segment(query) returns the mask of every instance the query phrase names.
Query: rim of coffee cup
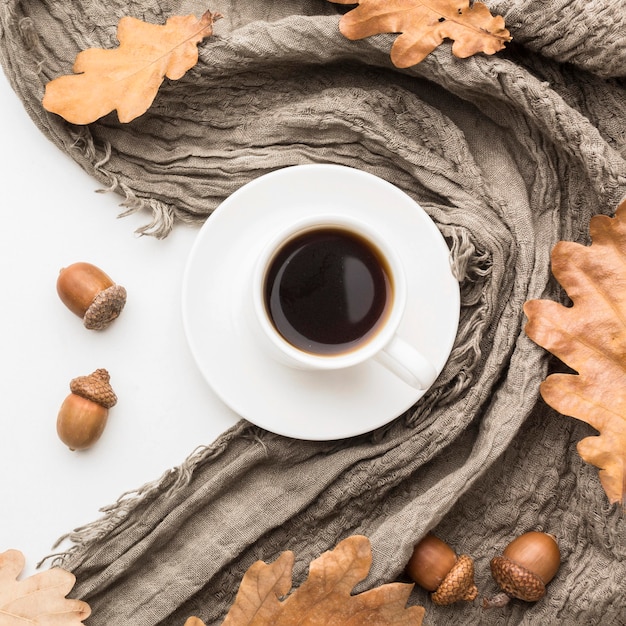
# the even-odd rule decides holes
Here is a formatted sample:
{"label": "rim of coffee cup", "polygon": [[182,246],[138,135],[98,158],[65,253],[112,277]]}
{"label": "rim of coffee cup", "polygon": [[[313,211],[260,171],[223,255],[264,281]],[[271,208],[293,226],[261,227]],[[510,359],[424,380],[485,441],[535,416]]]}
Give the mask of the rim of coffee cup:
{"label": "rim of coffee cup", "polygon": [[[315,369],[338,369],[359,364],[373,357],[389,343],[396,333],[404,313],[407,294],[405,271],[399,256],[387,242],[381,238],[369,224],[357,218],[327,214],[299,219],[279,230],[263,248],[257,260],[253,274],[253,314],[263,334],[269,341],[279,359],[297,367]],[[392,275],[392,300],[387,317],[380,329],[362,345],[338,354],[324,355],[307,352],[294,346],[282,336],[271,321],[266,307],[264,293],[265,277],[272,261],[280,249],[293,238],[309,231],[329,227],[343,228],[358,234],[374,245],[385,259]]]}

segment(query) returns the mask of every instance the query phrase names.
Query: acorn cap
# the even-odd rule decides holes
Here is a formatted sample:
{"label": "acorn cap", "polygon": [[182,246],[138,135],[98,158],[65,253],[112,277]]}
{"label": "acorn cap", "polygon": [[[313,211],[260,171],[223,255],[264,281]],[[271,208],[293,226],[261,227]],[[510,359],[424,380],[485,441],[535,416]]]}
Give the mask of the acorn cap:
{"label": "acorn cap", "polygon": [[110,375],[106,369],[97,369],[92,374],[75,378],[70,381],[70,389],[72,393],[92,401],[107,409],[113,407],[117,402],[117,397],[109,383]]}
{"label": "acorn cap", "polygon": [[436,591],[431,594],[432,602],[438,605],[448,605],[460,600],[471,601],[475,599],[478,594],[478,590],[474,582],[474,564],[472,559],[467,555],[461,555],[455,564],[439,586]]}
{"label": "acorn cap", "polygon": [[127,296],[126,289],[119,285],[115,284],[98,293],[91,304],[86,311],[83,320],[84,325],[87,329],[94,330],[101,330],[105,328],[114,320],[118,317],[125,305]]}
{"label": "acorn cap", "polygon": [[529,570],[518,564],[503,556],[497,556],[492,559],[490,563],[493,578],[502,590],[512,597],[530,602],[534,602],[542,598],[545,594],[545,585],[541,578]]}

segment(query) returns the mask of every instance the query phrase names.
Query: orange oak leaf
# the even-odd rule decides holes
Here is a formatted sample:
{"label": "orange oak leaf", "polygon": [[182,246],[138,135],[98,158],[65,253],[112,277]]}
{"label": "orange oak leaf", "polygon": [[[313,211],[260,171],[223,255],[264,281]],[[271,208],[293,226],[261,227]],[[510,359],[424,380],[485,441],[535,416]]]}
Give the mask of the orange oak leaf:
{"label": "orange oak leaf", "polygon": [[16,580],[23,570],[25,562],[23,554],[17,550],[9,550],[0,554],[0,625],[5,626],[21,626],[28,624],[35,626],[78,626],[90,615],[91,610],[88,604],[79,600],[64,598],[74,586],[76,578],[70,572],[55,567],[21,580]]}
{"label": "orange oak leaf", "polygon": [[[245,574],[234,602],[221,626],[314,626],[322,624],[326,626],[361,626],[366,623],[378,626],[421,626],[425,608],[417,606],[405,606],[414,585],[402,583],[390,583],[352,596],[354,586],[367,577],[372,559],[370,543],[366,536],[354,535],[342,541],[331,551],[326,552],[310,563],[308,579],[298,588],[291,593],[294,555],[291,551],[283,552],[278,559],[269,565],[261,561],[252,564]],[[202,621],[195,617],[188,620],[184,626],[204,626]]]}
{"label": "orange oak leaf", "polygon": [[523,306],[528,320],[525,330],[528,336],[574,370],[578,374],[550,374],[540,386],[541,395],[547,403],[562,414],[584,421],[599,431],[599,435],[585,438],[578,443],[577,450],[585,461],[599,468],[599,477],[610,502],[626,505],[626,200],[618,206],[614,218],[598,214],[590,219],[591,246],[586,246],[572,242],[559,241],[552,252],[552,272],[574,304],[569,307],[547,300],[530,300]]}
{"label": "orange oak leaf", "polygon": [[113,49],[90,48],[81,52],[76,57],[73,69],[74,74],[59,77],[47,83],[42,103],[46,110],[60,115],[70,123],[79,124],[88,124],[117,109],[120,122],[129,122],[146,112],[151,105],[165,77],[177,81],[198,62],[197,44],[213,33],[213,24],[222,15],[208,11],[199,19],[192,15],[170,17],[164,25],[150,24],[129,16],[121,18],[118,24],[117,35],[120,46]]}
{"label": "orange oak leaf", "polygon": [[[466,58],[480,52],[492,54],[504,48],[511,37],[505,26],[503,16],[492,16],[486,5],[477,1],[470,6],[470,0],[357,0],[359,6],[343,15],[340,21],[340,32],[350,40],[356,40],[383,33],[400,33],[391,47],[391,60],[396,67],[403,68],[412,66],[420,62],[446,39],[454,40],[452,51],[458,58]],[[329,0],[339,4],[355,4],[355,0]]]}

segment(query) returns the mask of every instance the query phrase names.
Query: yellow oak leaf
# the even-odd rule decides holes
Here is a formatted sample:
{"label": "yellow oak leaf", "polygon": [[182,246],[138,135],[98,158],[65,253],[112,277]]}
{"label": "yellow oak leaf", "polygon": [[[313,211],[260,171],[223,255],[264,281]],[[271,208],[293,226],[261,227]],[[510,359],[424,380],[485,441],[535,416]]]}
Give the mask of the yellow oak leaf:
{"label": "yellow oak leaf", "polygon": [[578,443],[577,450],[585,461],[599,468],[599,477],[610,502],[626,505],[626,200],[618,206],[614,218],[598,214],[590,219],[591,246],[586,246],[572,242],[559,241],[552,252],[552,272],[567,293],[574,305],[566,306],[547,300],[532,300],[525,303],[524,310],[528,318],[526,333],[531,339],[552,353],[577,373],[573,374],[559,373],[549,375],[540,387],[541,394],[547,403],[562,414],[587,422],[598,431],[600,435],[587,437]]}
{"label": "yellow oak leaf", "polygon": [[[383,33],[399,33],[391,48],[391,60],[396,67],[405,68],[419,63],[447,39],[453,40],[452,53],[459,58],[466,58],[480,52],[492,54],[504,48],[511,37],[505,26],[503,16],[492,16],[487,6],[480,2],[470,3],[470,0],[357,0],[359,6],[344,14],[340,20],[340,32],[350,40],[357,40]],[[339,4],[355,4],[355,0],[329,0]]]}
{"label": "yellow oak leaf", "polygon": [[47,83],[42,103],[46,110],[60,115],[70,123],[79,124],[88,124],[117,109],[119,120],[123,123],[129,122],[146,112],[151,105],[165,77],[177,81],[198,62],[198,43],[213,33],[213,24],[222,15],[208,11],[199,19],[193,15],[170,17],[164,25],[150,24],[129,16],[121,18],[118,24],[117,37],[120,45],[113,49],[91,48],[80,52],[76,57],[73,69],[74,74],[59,77]]}
{"label": "yellow oak leaf", "polygon": [[[250,566],[243,578],[235,600],[221,626],[318,626],[360,626],[373,623],[377,626],[421,626],[425,610],[421,606],[405,606],[414,585],[402,583],[390,583],[352,596],[353,587],[359,582],[365,579],[371,566],[372,558],[369,540],[362,535],[354,535],[342,541],[331,551],[326,552],[311,562],[307,580],[298,588],[291,593],[294,555],[291,551],[284,552],[271,564],[258,561]],[[190,617],[184,626],[204,626],[203,622],[197,617]]]}
{"label": "yellow oak leaf", "polygon": [[25,562],[23,554],[17,550],[9,550],[0,554],[0,626],[23,626],[27,624],[35,626],[78,626],[90,615],[91,610],[88,604],[82,601],[65,597],[72,589],[76,580],[73,574],[60,568],[52,568],[21,580],[16,580],[23,570]]}

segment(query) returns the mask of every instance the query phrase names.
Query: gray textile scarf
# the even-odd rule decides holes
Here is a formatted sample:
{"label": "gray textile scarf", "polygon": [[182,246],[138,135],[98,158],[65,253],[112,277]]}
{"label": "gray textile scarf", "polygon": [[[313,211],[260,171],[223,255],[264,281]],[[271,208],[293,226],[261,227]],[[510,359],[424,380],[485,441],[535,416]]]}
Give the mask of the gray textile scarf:
{"label": "gray textile scarf", "polygon": [[357,167],[393,182],[425,207],[448,241],[462,293],[461,323],[452,354],[437,382],[417,405],[388,426],[368,435],[337,442],[305,442],[272,435],[243,421],[153,483],[123,496],[92,524],[70,534],[75,546],[60,561],[78,576],[74,594],[92,605],[91,626],[181,626],[190,614],[210,624],[221,624],[246,568],[257,559],[271,561],[286,548],[296,551],[295,584],[305,577],[308,563],[348,534],[363,533],[372,540],[374,565],[361,589],[400,579],[415,542],[430,528],[458,551],[475,557],[478,587],[486,596],[495,592],[488,561],[516,535],[535,528],[557,535],[564,561],[544,600],[483,611],[479,601],[438,609],[419,588],[410,601],[426,606],[425,624],[549,624],[623,626],[626,622],[626,526],[622,510],[608,504],[594,468],[580,461],[574,444],[594,431],[585,424],[556,413],[540,401],[538,387],[555,360],[524,336],[523,302],[536,297],[564,298],[550,274],[550,251],[560,238],[588,243],[588,222],[593,213],[611,214],[626,192],[626,10],[615,0],[488,0],[489,9],[504,16],[515,40],[501,54],[458,60],[445,43],[419,65],[401,72],[390,65],[391,34],[351,43],[337,31],[341,8],[324,0],[215,0],[209,9],[224,13],[214,37],[201,44],[200,63],[178,82],[165,82],[151,110],[128,125],[121,125],[114,114],[86,127],[75,127],[41,109],[40,101],[46,81],[70,71],[76,52],[87,47],[114,47],[117,20],[125,14],[161,24],[170,14],[201,14],[208,6],[196,0],[5,0],[0,8],[0,58],[6,74],[39,129],[106,187],[121,194],[129,211],[147,210],[151,216],[144,231],[162,238],[180,221],[201,223],[224,198],[248,181],[280,166],[325,161]]}

